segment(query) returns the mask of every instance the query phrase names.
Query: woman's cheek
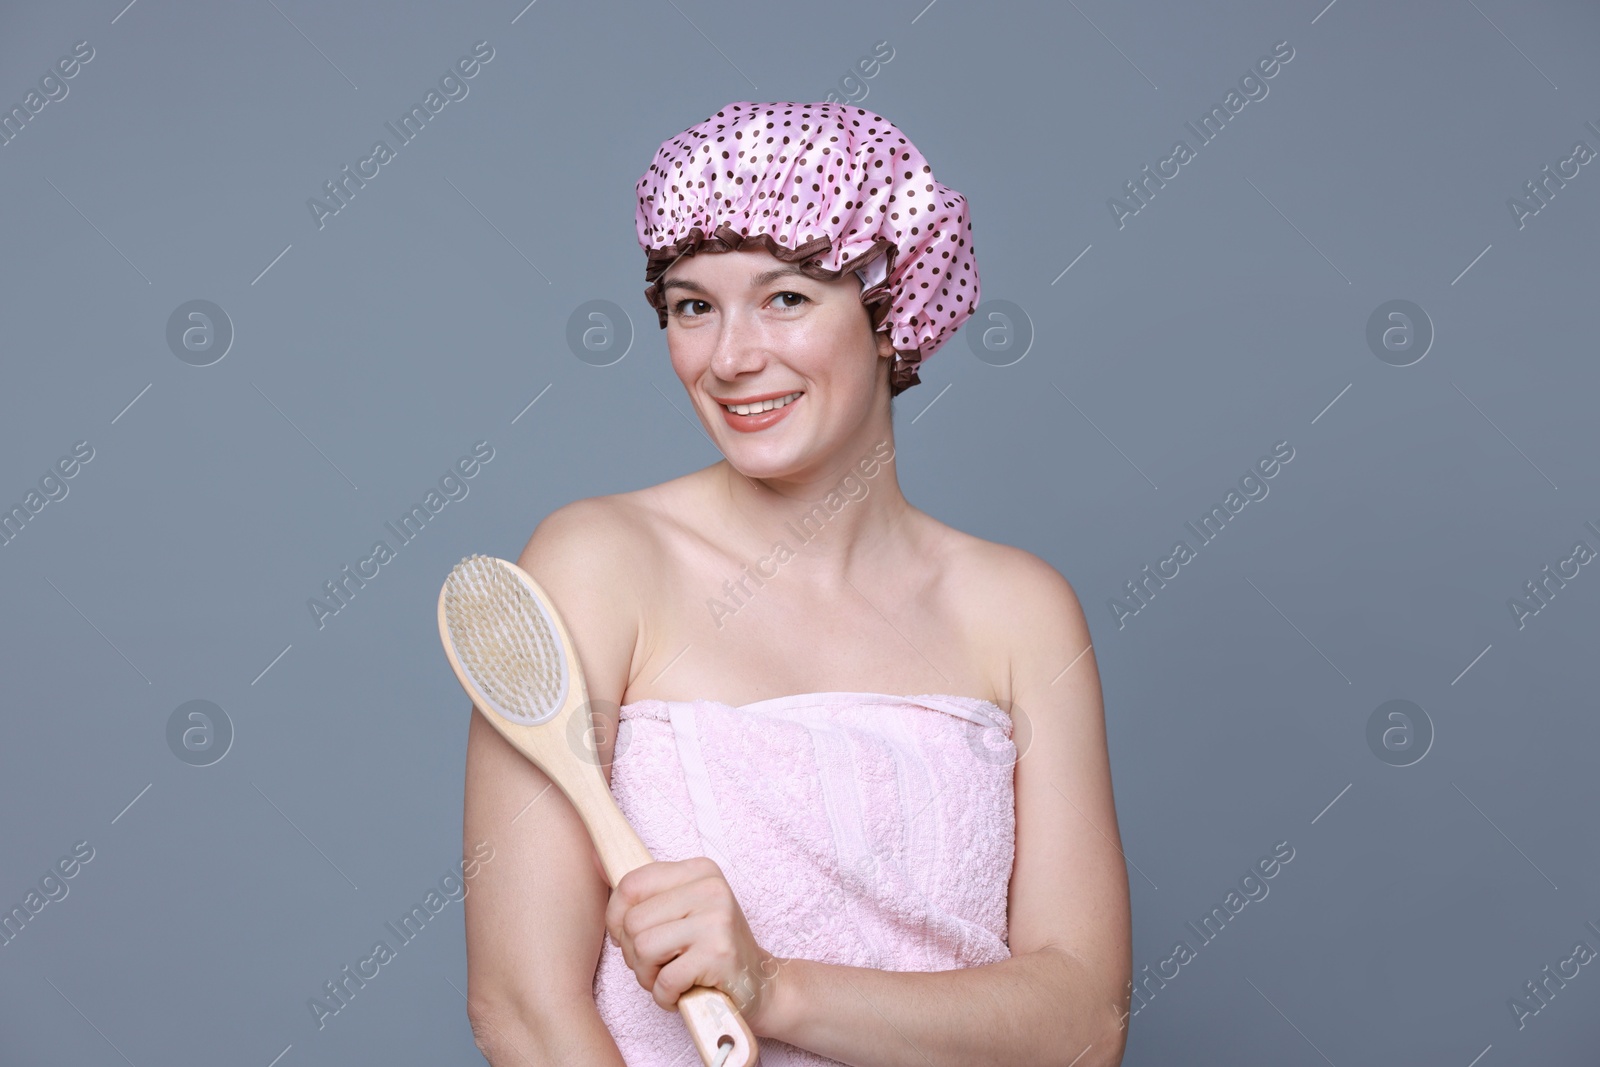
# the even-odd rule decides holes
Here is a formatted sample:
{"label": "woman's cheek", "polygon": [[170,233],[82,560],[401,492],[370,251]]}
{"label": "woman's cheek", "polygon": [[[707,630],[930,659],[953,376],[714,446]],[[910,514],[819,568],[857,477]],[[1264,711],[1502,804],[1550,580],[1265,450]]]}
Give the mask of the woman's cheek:
{"label": "woman's cheek", "polygon": [[694,352],[695,347],[692,340],[679,336],[675,340],[671,333],[672,327],[669,326],[668,346],[670,363],[676,376],[687,385],[699,378],[704,369],[703,365],[697,367]]}
{"label": "woman's cheek", "polygon": [[850,332],[840,329],[837,322],[819,315],[811,315],[804,321],[790,324],[790,328],[782,333],[780,343],[784,362],[799,373],[808,377],[817,377],[829,367],[835,365],[841,353],[846,352],[854,340]]}

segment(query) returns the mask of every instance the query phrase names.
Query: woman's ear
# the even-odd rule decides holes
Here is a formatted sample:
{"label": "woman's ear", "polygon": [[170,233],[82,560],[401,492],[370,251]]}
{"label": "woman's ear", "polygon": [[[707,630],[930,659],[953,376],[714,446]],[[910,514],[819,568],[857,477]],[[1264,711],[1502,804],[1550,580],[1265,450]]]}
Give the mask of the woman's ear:
{"label": "woman's ear", "polygon": [[892,337],[888,331],[876,331],[875,336],[878,356],[892,359],[895,354]]}

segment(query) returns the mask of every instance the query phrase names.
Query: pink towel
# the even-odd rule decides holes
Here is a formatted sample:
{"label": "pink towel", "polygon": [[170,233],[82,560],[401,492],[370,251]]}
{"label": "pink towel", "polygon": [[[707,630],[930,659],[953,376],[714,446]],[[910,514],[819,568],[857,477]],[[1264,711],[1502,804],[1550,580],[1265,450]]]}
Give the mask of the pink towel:
{"label": "pink towel", "polygon": [[[939,972],[1009,959],[1007,906],[1015,836],[1012,723],[1004,709],[973,697],[827,692],[779,697],[737,707],[713,701],[642,701],[622,706],[611,792],[656,860],[709,856],[721,866],[759,943],[773,955],[885,970]],[[629,1067],[697,1067],[698,1058],[679,1014],[656,1006],[607,934],[593,984],[597,1006]],[[838,1062],[781,1041],[761,1040],[761,1067],[834,1065]]]}

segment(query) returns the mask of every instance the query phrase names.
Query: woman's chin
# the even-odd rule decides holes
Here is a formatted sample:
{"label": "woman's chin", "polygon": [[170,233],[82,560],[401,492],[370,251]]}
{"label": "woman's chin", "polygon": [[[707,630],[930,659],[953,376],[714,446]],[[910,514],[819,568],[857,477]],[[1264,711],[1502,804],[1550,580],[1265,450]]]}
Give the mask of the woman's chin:
{"label": "woman's chin", "polygon": [[724,452],[724,457],[732,468],[745,477],[756,480],[782,479],[796,474],[803,466],[792,456],[764,454],[765,450],[745,448],[735,448]]}

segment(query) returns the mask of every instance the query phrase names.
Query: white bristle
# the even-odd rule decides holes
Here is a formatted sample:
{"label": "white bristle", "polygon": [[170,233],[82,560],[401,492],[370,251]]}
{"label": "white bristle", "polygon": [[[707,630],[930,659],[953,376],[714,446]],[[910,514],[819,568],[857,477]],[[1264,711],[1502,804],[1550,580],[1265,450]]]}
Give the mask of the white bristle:
{"label": "white bristle", "polygon": [[488,709],[520,723],[536,726],[558,712],[566,695],[568,680],[560,640],[536,595],[493,557],[474,555],[465,558],[453,568],[445,583],[445,616],[451,642],[461,666],[495,706]]}

